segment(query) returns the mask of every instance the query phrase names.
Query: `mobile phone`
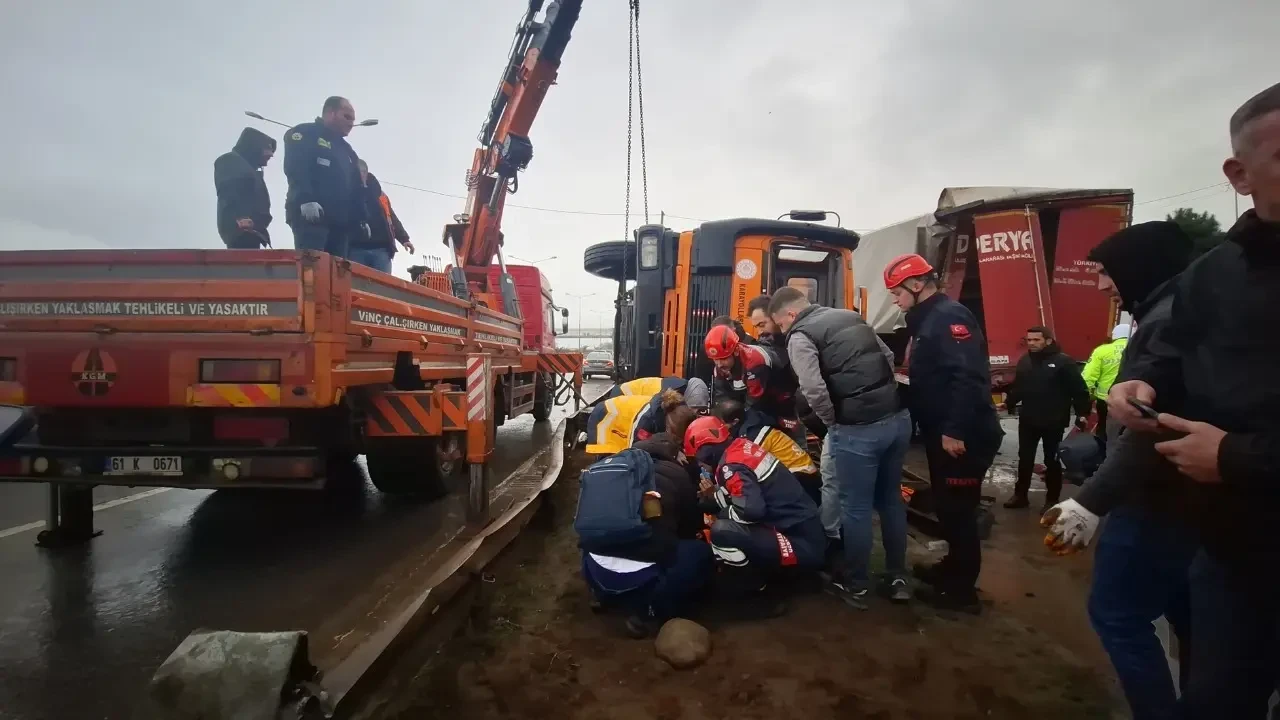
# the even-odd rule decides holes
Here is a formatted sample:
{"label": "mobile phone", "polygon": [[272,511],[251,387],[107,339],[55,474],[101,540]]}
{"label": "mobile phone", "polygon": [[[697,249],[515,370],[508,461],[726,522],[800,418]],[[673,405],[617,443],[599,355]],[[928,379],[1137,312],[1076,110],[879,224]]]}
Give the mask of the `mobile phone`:
{"label": "mobile phone", "polygon": [[1127,400],[1131,406],[1138,410],[1142,417],[1152,420],[1156,420],[1159,414],[1155,409],[1150,406],[1135,399],[1131,398]]}

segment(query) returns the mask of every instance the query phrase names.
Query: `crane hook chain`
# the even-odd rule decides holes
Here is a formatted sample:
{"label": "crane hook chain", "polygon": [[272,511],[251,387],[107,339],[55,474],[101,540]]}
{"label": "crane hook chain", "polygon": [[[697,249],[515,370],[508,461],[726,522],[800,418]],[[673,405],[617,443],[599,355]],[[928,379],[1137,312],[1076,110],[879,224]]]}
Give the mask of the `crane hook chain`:
{"label": "crane hook chain", "polygon": [[[625,202],[623,242],[630,242],[630,220],[632,165],[633,127],[636,113],[638,113],[640,153],[640,164],[645,224],[649,223],[649,209],[647,179],[647,157],[645,137],[642,73],[640,53],[639,14],[639,0],[628,0],[630,8],[628,46],[628,85]],[[624,251],[622,261],[622,282],[619,288],[618,303],[622,303],[625,290],[625,280],[629,274],[629,251]]]}

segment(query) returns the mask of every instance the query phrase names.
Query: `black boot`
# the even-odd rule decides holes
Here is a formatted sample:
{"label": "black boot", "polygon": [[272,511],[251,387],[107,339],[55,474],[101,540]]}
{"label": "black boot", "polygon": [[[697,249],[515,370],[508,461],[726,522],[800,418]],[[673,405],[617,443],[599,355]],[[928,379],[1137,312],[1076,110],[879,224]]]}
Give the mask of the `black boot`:
{"label": "black boot", "polygon": [[981,615],[982,607],[975,590],[963,591],[958,591],[933,587],[925,587],[917,590],[916,597],[919,601],[936,609],[957,612],[963,612],[974,615]]}
{"label": "black boot", "polygon": [[937,587],[945,584],[945,577],[947,570],[945,560],[931,564],[915,563],[912,568],[915,579],[924,584]]}
{"label": "black boot", "polygon": [[1030,504],[1027,496],[1016,494],[1003,504],[1003,507],[1009,509],[1021,509],[1029,507]]}

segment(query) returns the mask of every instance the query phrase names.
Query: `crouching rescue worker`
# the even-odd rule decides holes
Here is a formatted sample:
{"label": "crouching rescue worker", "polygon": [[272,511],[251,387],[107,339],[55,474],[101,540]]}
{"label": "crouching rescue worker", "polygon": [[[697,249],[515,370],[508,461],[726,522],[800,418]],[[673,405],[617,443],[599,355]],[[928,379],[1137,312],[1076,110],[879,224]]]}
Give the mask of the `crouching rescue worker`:
{"label": "crouching rescue worker", "polygon": [[218,157],[214,164],[214,178],[217,201],[216,217],[218,233],[228,249],[256,249],[271,246],[268,228],[272,219],[270,208],[270,196],[262,172],[278,147],[275,139],[254,128],[245,128],[231,151]]}
{"label": "crouching rescue worker", "polygon": [[687,379],[674,376],[666,377],[646,377],[638,378],[614,385],[610,390],[607,397],[616,397],[622,395],[639,395],[650,396],[657,395],[668,389],[683,393],[687,385]]}
{"label": "crouching rescue worker", "polygon": [[807,431],[797,416],[796,393],[798,385],[784,354],[768,346],[746,344],[733,328],[723,325],[711,327],[704,339],[704,353],[715,364],[714,379],[716,398],[726,396],[741,399],[744,403],[748,416],[761,416],[750,421],[757,424],[779,427],[804,448],[807,444]]}
{"label": "crouching rescue worker", "polygon": [[775,615],[786,611],[785,603],[771,582],[799,572],[821,570],[825,559],[825,533],[818,516],[817,506],[786,467],[763,448],[745,438],[735,438],[727,425],[717,417],[701,417],[689,425],[684,438],[685,457],[695,458],[700,469],[699,492],[704,510],[717,516],[709,531],[713,554],[726,570],[717,579],[727,596],[735,599],[734,611]]}
{"label": "crouching rescue worker", "polygon": [[1004,438],[991,396],[986,342],[971,311],[939,291],[932,266],[917,253],[895,257],[885,268],[882,276],[898,307],[905,311],[912,344],[909,368],[909,407],[924,439],[936,511],[949,547],[947,555],[935,566],[917,568],[917,577],[933,587],[917,594],[921,600],[935,607],[981,613],[975,585],[981,569],[981,549],[976,516],[981,497],[981,484]]}
{"label": "crouching rescue worker", "polygon": [[689,472],[679,461],[679,444],[673,436],[662,433],[592,465],[582,472],[575,528],[579,534],[584,579],[601,610],[617,610],[625,614],[625,631],[634,638],[645,638],[668,619],[689,613],[691,601],[712,576],[713,558],[710,546],[699,537],[703,521]]}
{"label": "crouching rescue worker", "polygon": [[771,426],[752,426],[745,423],[745,410],[741,402],[733,398],[724,398],[716,401],[709,414],[723,420],[735,437],[743,437],[762,447],[780,461],[796,478],[815,503],[820,503],[821,493],[819,471],[810,454],[785,433]]}

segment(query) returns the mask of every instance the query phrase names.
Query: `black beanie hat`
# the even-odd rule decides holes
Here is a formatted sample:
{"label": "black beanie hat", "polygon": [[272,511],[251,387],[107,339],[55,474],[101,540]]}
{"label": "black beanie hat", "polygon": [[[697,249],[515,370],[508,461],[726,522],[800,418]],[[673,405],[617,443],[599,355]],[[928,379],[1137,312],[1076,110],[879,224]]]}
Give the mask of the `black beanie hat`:
{"label": "black beanie hat", "polygon": [[1192,261],[1194,249],[1192,241],[1176,222],[1165,220],[1136,224],[1116,232],[1093,249],[1088,256],[1089,261],[1098,262],[1115,283],[1124,308],[1131,311],[1145,300],[1160,286],[1183,271]]}

